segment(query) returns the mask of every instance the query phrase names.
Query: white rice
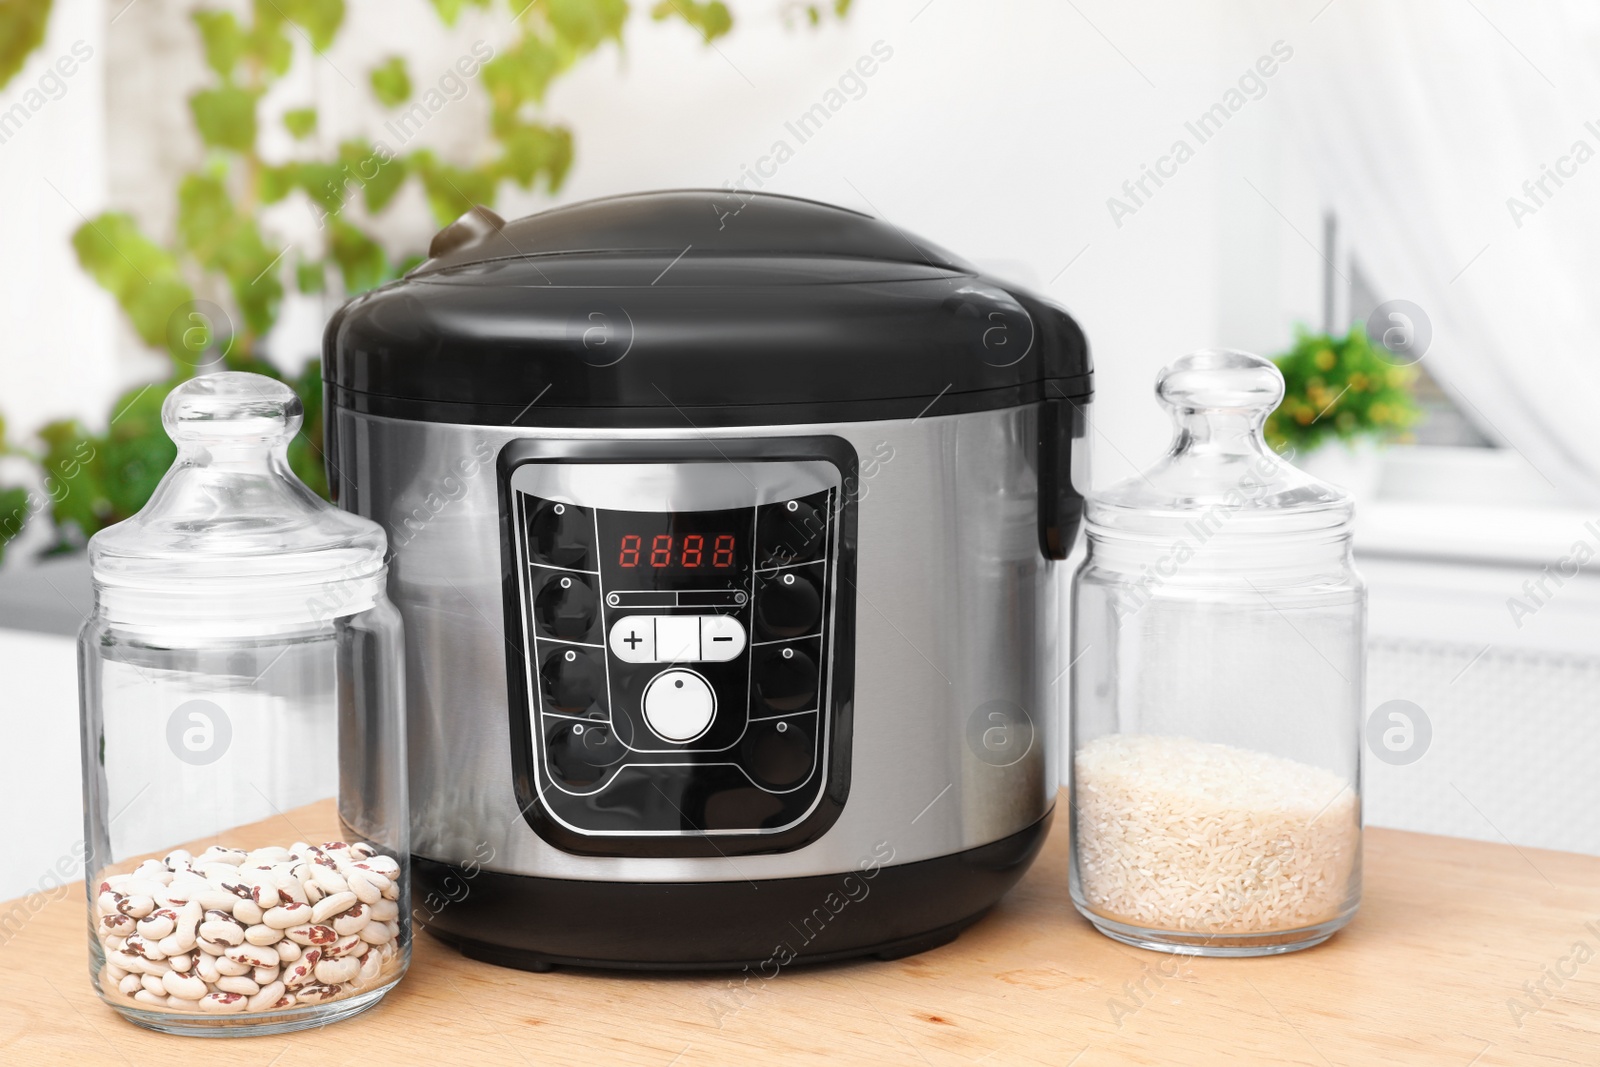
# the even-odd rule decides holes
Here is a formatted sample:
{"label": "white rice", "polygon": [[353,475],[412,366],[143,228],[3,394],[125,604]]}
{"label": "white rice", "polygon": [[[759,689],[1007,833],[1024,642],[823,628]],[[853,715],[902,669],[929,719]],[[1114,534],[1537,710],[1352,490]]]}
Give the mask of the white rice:
{"label": "white rice", "polygon": [[1092,911],[1121,922],[1156,929],[1207,934],[1263,933],[1311,926],[1333,918],[1344,911],[1360,846],[1359,808],[1349,782],[1325,769],[1260,752],[1180,737],[1123,734],[1100,737],[1079,748],[1074,761],[1078,867],[1082,894]]}

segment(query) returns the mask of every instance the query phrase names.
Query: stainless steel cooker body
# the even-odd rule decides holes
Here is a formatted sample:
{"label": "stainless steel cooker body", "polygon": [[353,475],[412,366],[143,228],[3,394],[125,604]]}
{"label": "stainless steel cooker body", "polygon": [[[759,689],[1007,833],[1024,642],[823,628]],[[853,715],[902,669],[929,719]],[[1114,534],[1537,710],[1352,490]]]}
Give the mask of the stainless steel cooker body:
{"label": "stainless steel cooker body", "polygon": [[[342,506],[382,523],[391,539],[390,595],[406,618],[412,848],[419,859],[454,868],[572,882],[640,883],[757,883],[906,865],[972,851],[1040,825],[1056,797],[1061,662],[1061,569],[1041,553],[1037,529],[1039,404],[963,414],[874,422],[668,430],[531,429],[412,421],[337,410],[332,428]],[[668,451],[681,444],[785,437],[838,438],[856,453],[855,483],[841,485],[857,512],[854,578],[834,591],[854,612],[854,647],[832,650],[848,658],[854,684],[845,730],[827,743],[845,746],[843,806],[819,837],[780,851],[711,850],[708,855],[587,855],[555,846],[535,832],[514,782],[513,717],[520,714],[506,669],[520,638],[508,632],[503,573],[501,453],[512,442],[634,442]],[[753,468],[738,473],[749,506],[781,500],[790,489]],[[682,471],[671,467],[657,488],[666,502],[683,500]]]}

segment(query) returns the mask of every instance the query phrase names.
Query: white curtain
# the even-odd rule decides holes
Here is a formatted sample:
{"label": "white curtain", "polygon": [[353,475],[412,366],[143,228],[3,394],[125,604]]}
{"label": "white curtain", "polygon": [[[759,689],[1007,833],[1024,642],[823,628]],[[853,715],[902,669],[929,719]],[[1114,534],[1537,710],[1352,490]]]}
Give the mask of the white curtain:
{"label": "white curtain", "polygon": [[1600,503],[1600,5],[1554,0],[1532,3],[1483,0],[1337,0],[1299,32],[1292,76],[1283,80],[1283,92],[1329,204],[1381,299],[1408,299],[1423,308],[1434,336],[1423,361],[1467,413],[1522,456],[1576,503]]}

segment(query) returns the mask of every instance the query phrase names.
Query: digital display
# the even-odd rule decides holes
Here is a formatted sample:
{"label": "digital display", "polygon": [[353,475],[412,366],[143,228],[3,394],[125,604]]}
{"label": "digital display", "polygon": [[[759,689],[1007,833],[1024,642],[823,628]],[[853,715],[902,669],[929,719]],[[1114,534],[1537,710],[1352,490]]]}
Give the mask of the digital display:
{"label": "digital display", "polygon": [[608,586],[639,589],[743,587],[749,581],[753,518],[751,508],[701,512],[626,512],[603,510],[598,512],[599,556]]}
{"label": "digital display", "polygon": [[737,541],[735,534],[717,534],[708,549],[706,534],[692,533],[676,537],[670,533],[652,535],[647,547],[644,534],[626,533],[621,536],[617,561],[618,567],[629,568],[644,566],[656,569],[672,567],[688,570],[731,568],[734,564]]}

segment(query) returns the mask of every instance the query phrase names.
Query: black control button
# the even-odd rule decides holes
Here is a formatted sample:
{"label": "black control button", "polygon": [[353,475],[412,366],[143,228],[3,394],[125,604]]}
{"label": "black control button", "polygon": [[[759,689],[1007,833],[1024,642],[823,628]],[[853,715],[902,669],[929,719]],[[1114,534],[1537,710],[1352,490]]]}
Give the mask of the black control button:
{"label": "black control button", "polygon": [[593,657],[578,649],[557,650],[546,658],[540,672],[545,701],[551,709],[568,714],[578,714],[591,706],[598,699],[604,688],[604,676],[601,664]]}
{"label": "black control button", "polygon": [[810,708],[816,698],[818,686],[818,670],[816,662],[804,651],[789,646],[781,649],[770,648],[765,651],[755,669],[754,684],[757,696],[764,710],[778,712],[800,711]]}
{"label": "black control button", "polygon": [[791,500],[784,503],[764,507],[758,523],[757,537],[761,566],[778,566],[815,559],[821,551],[827,518],[817,508],[802,500]]}
{"label": "black control button", "polygon": [[586,509],[562,503],[546,502],[538,507],[529,522],[529,540],[533,561],[557,566],[587,569],[594,569],[592,545],[593,539],[593,518]]}
{"label": "black control button", "polygon": [[772,788],[787,788],[802,782],[812,771],[815,753],[811,726],[815,716],[798,716],[793,718],[751,723],[744,747],[745,765],[757,782]]}
{"label": "black control button", "polygon": [[702,821],[705,830],[752,830],[787,821],[785,817],[786,799],[741,781],[738,786],[712,793],[705,798]]}
{"label": "black control button", "polygon": [[763,581],[758,588],[756,598],[756,618],[762,633],[770,638],[790,638],[804,635],[813,629],[821,616],[822,598],[818,586],[805,569],[790,569],[774,574]]}
{"label": "black control button", "polygon": [[546,580],[535,600],[535,612],[538,621],[547,635],[569,640],[581,640],[590,634],[599,611],[598,596],[580,575],[553,575]]}
{"label": "black control button", "polygon": [[626,754],[626,748],[618,741],[605,722],[586,721],[578,722],[558,720],[546,735],[548,763],[554,774],[564,783],[577,789],[599,782]]}

